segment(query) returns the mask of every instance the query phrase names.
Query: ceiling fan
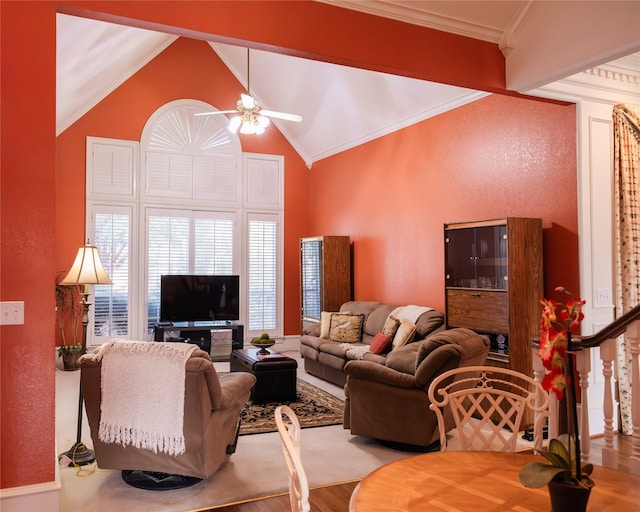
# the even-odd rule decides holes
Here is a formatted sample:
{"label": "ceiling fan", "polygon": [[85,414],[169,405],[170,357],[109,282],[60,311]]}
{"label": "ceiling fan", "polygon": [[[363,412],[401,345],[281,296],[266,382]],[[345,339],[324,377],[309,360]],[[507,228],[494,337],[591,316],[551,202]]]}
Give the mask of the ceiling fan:
{"label": "ceiling fan", "polygon": [[235,113],[238,114],[230,119],[228,130],[235,134],[238,130],[244,134],[262,134],[270,122],[270,118],[273,118],[297,122],[301,122],[302,116],[295,114],[291,114],[263,109],[259,103],[251,96],[250,89],[250,51],[247,47],[247,94],[241,94],[241,99],[237,102],[235,110],[231,110],[197,113],[194,115],[198,116]]}

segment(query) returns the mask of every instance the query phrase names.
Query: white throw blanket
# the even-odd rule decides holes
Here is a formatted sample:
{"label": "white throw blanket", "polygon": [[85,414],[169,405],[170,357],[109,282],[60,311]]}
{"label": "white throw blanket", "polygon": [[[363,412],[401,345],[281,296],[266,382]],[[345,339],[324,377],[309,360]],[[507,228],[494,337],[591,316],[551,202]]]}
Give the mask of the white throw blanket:
{"label": "white throw blanket", "polygon": [[349,343],[341,343],[340,348],[344,349],[346,354],[349,359],[363,359],[364,354],[370,351],[370,345],[353,345]]}
{"label": "white throw blanket", "polygon": [[185,442],[183,430],[186,361],[197,346],[184,343],[136,342],[124,340],[111,340],[100,348],[94,356],[102,361],[101,377],[102,385],[101,419],[98,434],[100,440],[106,443],[115,443],[175,455],[185,452]]}
{"label": "white throw blanket", "polygon": [[406,320],[414,324],[415,324],[421,315],[429,311],[433,310],[433,308],[421,306],[413,305],[409,305],[405,306],[401,306],[393,310],[390,314],[400,320]]}

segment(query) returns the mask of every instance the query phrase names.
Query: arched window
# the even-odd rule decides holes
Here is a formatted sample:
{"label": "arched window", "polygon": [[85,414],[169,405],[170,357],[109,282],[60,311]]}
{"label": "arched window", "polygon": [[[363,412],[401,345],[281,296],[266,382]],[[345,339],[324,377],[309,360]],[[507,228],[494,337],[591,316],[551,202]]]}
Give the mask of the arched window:
{"label": "arched window", "polygon": [[[88,139],[88,179],[87,200],[94,240],[104,257],[115,285],[95,287],[95,306],[94,345],[112,336],[150,340],[152,327],[159,320],[160,276],[164,274],[239,274],[245,300],[241,301],[241,321],[247,325],[247,332],[264,329],[278,335],[281,328],[281,293],[273,263],[279,261],[282,202],[282,157],[263,155],[243,156],[238,136],[227,131],[228,118],[223,115],[196,116],[196,113],[216,111],[210,105],[196,100],[177,100],[163,106],[152,114],[145,126],[139,143],[92,138]],[[271,246],[272,258],[264,259],[264,252],[252,252],[256,218],[263,227],[265,220],[274,233]],[[279,305],[270,311],[255,307],[264,301],[267,288],[269,303]],[[256,268],[269,261],[268,273]],[[263,275],[271,276],[267,287]],[[250,254],[261,254],[259,262]],[[258,283],[255,278],[256,271],[262,277]],[[271,186],[263,186],[266,178]]]}

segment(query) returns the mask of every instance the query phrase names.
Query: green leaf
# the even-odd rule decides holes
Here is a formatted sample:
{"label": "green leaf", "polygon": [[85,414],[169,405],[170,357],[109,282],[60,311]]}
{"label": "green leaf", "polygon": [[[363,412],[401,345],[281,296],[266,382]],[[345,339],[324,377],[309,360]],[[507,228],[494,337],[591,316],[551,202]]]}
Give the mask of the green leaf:
{"label": "green leaf", "polygon": [[592,474],[594,468],[593,465],[594,464],[589,463],[581,465],[581,473],[587,476]]}
{"label": "green leaf", "polygon": [[570,468],[569,464],[565,460],[562,456],[556,453],[549,451],[541,451],[540,454],[545,457],[551,466],[559,468],[566,470]]}
{"label": "green leaf", "polygon": [[551,439],[549,446],[549,452],[557,455],[561,457],[564,462],[564,468],[571,468],[571,460],[570,455],[566,447],[562,442],[557,439]]}
{"label": "green leaf", "polygon": [[538,462],[533,462],[524,466],[519,473],[520,482],[526,487],[533,488],[538,488],[544,486],[558,474],[567,471],[563,468],[556,467]]}

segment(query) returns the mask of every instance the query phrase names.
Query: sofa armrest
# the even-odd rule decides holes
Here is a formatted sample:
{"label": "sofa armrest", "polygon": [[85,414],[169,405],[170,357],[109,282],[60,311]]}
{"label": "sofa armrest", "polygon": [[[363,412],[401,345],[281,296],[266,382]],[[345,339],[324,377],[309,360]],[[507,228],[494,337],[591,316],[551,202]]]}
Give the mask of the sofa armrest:
{"label": "sofa armrest", "polygon": [[344,370],[347,375],[347,384],[350,377],[359,379],[373,381],[396,387],[407,388],[413,388],[417,386],[413,375],[399,372],[375,362],[360,360],[354,360],[349,362],[345,365]]}
{"label": "sofa armrest", "polygon": [[459,366],[462,356],[460,347],[455,345],[447,345],[436,348],[416,367],[415,376],[416,385],[427,389],[433,379],[437,376],[444,372]]}
{"label": "sofa armrest", "polygon": [[256,377],[248,372],[232,372],[228,374],[223,374],[219,376],[221,392],[221,400],[217,409],[227,409],[239,402],[244,403],[249,399],[250,395],[251,389],[256,383]]}
{"label": "sofa armrest", "polygon": [[302,335],[307,335],[316,337],[320,337],[321,328],[321,324],[318,322],[314,323],[310,323],[302,327]]}

